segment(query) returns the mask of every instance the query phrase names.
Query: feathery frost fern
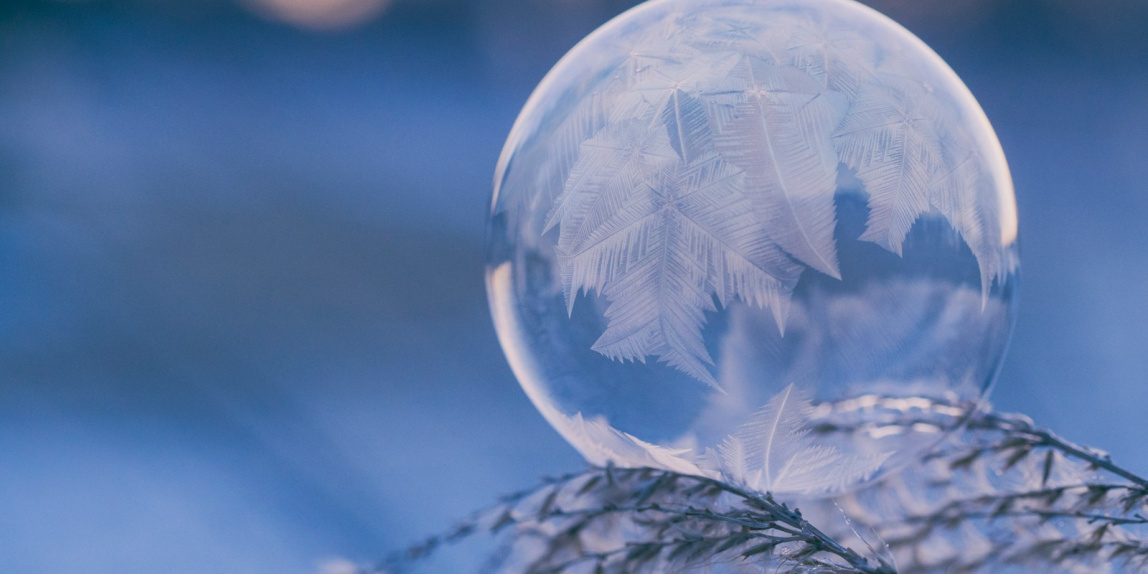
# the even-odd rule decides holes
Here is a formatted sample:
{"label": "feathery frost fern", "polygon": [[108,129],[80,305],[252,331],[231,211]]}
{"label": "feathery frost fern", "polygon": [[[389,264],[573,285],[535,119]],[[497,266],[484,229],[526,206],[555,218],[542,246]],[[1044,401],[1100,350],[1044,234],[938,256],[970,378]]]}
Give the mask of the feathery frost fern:
{"label": "feathery frost fern", "polygon": [[723,476],[727,481],[745,485],[752,490],[760,492],[796,492],[806,494],[839,491],[868,478],[882,466],[892,453],[858,456],[845,456],[832,447],[818,443],[807,425],[813,406],[805,394],[790,385],[768,402],[750,421],[724,440],[715,453]]}
{"label": "feathery frost fern", "polygon": [[716,447],[697,454],[692,448],[671,448],[650,443],[614,428],[602,417],[586,418],[580,413],[568,416],[550,407],[541,407],[547,420],[582,453],[590,464],[602,467],[613,464],[628,467],[656,467],[744,486],[754,491],[790,495],[813,495],[841,491],[870,477],[882,468],[893,453],[881,452],[865,455],[845,455],[813,433],[810,424],[814,408],[807,394],[789,385],[775,396],[748,421],[728,436]]}
{"label": "feathery frost fern", "polygon": [[768,22],[682,14],[639,38],[556,130],[545,154],[535,199],[551,202],[543,233],[557,231],[557,251],[566,299],[571,313],[580,293],[595,292],[607,298],[607,327],[593,349],[618,361],[658,359],[716,388],[710,356],[702,341],[705,313],[738,301],[771,311],[782,329],[789,297],[806,267],[840,279],[835,238],[837,180],[841,165],[855,173],[868,196],[870,216],[862,238],[899,255],[912,225],[922,216],[934,213],[946,218],[976,255],[985,292],[1012,267],[1001,241],[996,191],[986,175],[952,104],[861,35],[828,30],[824,22],[802,15],[772,17]]}

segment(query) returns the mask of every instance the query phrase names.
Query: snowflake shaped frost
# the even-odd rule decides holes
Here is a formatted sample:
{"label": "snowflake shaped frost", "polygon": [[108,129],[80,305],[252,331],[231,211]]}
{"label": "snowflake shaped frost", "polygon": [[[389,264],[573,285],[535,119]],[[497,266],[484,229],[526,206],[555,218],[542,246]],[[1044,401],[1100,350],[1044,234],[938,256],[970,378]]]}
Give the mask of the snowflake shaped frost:
{"label": "snowflake shaped frost", "polygon": [[538,196],[552,203],[542,233],[560,230],[556,248],[569,312],[581,293],[597,292],[608,300],[606,328],[592,349],[618,361],[654,358],[717,388],[703,334],[707,313],[737,301],[771,310],[783,332],[789,297],[806,267],[840,279],[835,238],[837,177],[840,164],[854,171],[867,193],[870,213],[863,239],[900,255],[911,227],[924,215],[943,216],[968,244],[980,267],[983,295],[1016,264],[1001,245],[997,203],[982,190],[993,186],[953,112],[912,71],[896,66],[858,32],[835,32],[827,23],[796,16],[753,22],[719,17],[675,18],[623,50],[625,54],[561,126],[538,176]]}
{"label": "snowflake shaped frost", "polygon": [[749,487],[760,492],[813,494],[839,490],[866,479],[878,470],[890,456],[890,452],[857,456],[842,455],[835,448],[819,444],[809,436],[808,418],[813,409],[807,395],[789,385],[774,397],[753,417],[725,440],[711,456],[726,479]]}

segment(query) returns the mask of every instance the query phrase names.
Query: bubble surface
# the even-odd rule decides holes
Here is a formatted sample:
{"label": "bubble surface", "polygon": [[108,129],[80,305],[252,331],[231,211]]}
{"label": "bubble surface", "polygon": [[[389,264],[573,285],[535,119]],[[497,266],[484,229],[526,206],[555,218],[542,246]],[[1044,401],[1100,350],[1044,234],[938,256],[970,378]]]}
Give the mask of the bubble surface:
{"label": "bubble surface", "polygon": [[951,417],[986,394],[999,368],[1013,322],[1018,271],[1017,218],[1011,179],[996,135],[973,96],[944,62],[911,33],[868,7],[845,0],[654,0],[615,18],[572,49],[538,86],[514,125],[497,167],[486,249],[488,293],[500,341],[520,383],[547,420],[592,464],[653,467],[720,478],[763,491],[809,495],[832,494],[861,486],[919,456],[942,435],[938,424],[892,425],[890,419]]}

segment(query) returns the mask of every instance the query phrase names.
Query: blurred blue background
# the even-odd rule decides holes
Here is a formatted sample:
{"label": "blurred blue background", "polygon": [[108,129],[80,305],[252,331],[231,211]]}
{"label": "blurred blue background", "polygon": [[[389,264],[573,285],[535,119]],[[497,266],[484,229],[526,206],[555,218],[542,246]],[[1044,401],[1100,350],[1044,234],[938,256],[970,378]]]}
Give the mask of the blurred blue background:
{"label": "blurred blue background", "polygon": [[[480,241],[491,176],[503,139],[534,84],[575,41],[629,5],[609,0],[199,0],[29,2],[7,0],[0,5],[0,573],[336,573],[345,560],[370,562],[545,474],[580,469],[580,460],[531,407],[504,362],[485,308]],[[1024,411],[1070,438],[1110,450],[1119,462],[1148,473],[1148,33],[1148,4],[1140,0],[874,0],[873,5],[909,27],[945,57],[976,94],[1000,135],[1017,184],[1023,247],[1022,307],[1012,349],[994,396],[999,408]],[[477,552],[456,551],[431,564],[431,571],[452,572],[474,564]]]}

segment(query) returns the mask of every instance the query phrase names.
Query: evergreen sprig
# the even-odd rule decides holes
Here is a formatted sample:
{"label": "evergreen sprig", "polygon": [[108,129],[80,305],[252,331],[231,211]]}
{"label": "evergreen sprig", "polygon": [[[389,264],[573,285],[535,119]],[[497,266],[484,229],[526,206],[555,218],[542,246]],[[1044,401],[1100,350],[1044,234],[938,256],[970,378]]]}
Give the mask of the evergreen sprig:
{"label": "evergreen sprig", "polygon": [[[1079,572],[1148,572],[1148,481],[1113,462],[1107,453],[1067,441],[1022,415],[981,412],[971,417],[966,428],[915,466],[881,483],[837,500],[852,521],[873,534],[892,550],[899,572],[997,572],[1009,569]],[[847,538],[852,531],[834,531],[835,535]]]}
{"label": "evergreen sprig", "polygon": [[[1082,572],[1148,572],[1148,481],[1113,462],[1106,453],[1062,439],[1023,416],[969,408],[964,427],[913,467],[859,491],[830,500],[780,500],[714,479],[647,468],[596,468],[543,481],[537,487],[502,498],[499,504],[446,533],[432,537],[362,572],[376,574],[404,572],[441,547],[481,532],[494,533],[502,548],[487,566],[492,571],[539,574],[707,571],[882,574],[922,572],[1003,572],[1041,567],[1043,571]],[[862,432],[863,428],[822,427],[818,432]],[[908,418],[881,424],[913,426],[927,423]]]}

